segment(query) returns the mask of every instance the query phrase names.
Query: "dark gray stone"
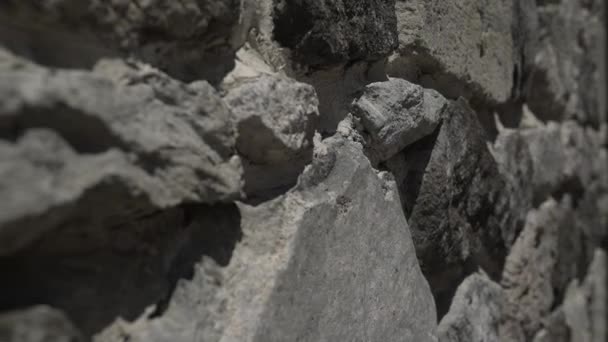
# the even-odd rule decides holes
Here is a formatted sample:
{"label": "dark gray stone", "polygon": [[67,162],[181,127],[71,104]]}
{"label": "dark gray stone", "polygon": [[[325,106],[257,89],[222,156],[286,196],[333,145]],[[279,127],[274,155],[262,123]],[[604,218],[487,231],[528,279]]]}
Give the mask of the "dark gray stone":
{"label": "dark gray stone", "polygon": [[442,319],[437,329],[438,342],[458,342],[462,341],[483,342],[500,341],[499,325],[504,320],[505,312],[505,296],[500,285],[492,281],[484,274],[476,273],[466,278],[458,287],[449,311]]}
{"label": "dark gray stone", "polygon": [[540,22],[540,38],[526,94],[528,105],[542,120],[555,120],[574,119],[582,123],[597,126],[606,120],[606,86],[605,65],[606,61],[605,48],[606,26],[604,16],[605,2],[600,0],[563,0],[565,1],[540,4],[539,10]]}
{"label": "dark gray stone", "polygon": [[362,60],[370,61],[380,59],[390,54],[398,46],[394,0],[359,0],[349,1],[341,0],[331,1],[309,0],[277,0],[274,4],[274,29],[273,34],[276,41],[282,46],[292,50],[295,61],[310,66],[324,66]]}

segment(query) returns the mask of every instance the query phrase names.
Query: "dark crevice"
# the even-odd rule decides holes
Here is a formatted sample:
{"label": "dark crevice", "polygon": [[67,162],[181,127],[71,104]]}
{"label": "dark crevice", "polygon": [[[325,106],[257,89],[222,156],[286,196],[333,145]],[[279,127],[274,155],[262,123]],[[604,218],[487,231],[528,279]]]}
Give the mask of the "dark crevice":
{"label": "dark crevice", "polygon": [[74,150],[80,153],[101,153],[113,147],[121,148],[125,145],[107,126],[101,119],[71,107],[67,104],[57,103],[49,108],[31,107],[21,108],[19,112],[13,115],[5,114],[0,117],[0,139],[15,141],[23,135],[28,129],[39,128],[46,128],[54,131],[61,135]]}
{"label": "dark crevice", "polygon": [[139,216],[128,216],[115,220],[95,220],[85,216],[77,220],[64,221],[62,225],[15,254],[0,258],[0,272],[4,275],[0,288],[3,294],[0,302],[0,310],[12,310],[39,304],[46,304],[63,310],[87,336],[91,336],[110,324],[119,316],[128,321],[138,318],[149,305],[158,304],[154,314],[159,315],[166,309],[169,300],[179,281],[192,279],[195,265],[205,258],[209,258],[220,267],[228,265],[237,242],[241,239],[240,214],[235,205],[204,206],[200,205],[186,205],[175,208],[150,212]]}

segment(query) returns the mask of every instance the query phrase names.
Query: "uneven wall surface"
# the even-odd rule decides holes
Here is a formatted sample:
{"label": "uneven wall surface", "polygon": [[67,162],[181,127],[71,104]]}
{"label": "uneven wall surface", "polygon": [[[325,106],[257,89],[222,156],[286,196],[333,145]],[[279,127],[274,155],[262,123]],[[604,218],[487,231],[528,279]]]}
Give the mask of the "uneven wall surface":
{"label": "uneven wall surface", "polygon": [[608,342],[608,117],[606,107],[606,4],[599,0],[1,0],[0,9],[0,342],[131,342],[412,341],[467,342],[471,341]]}

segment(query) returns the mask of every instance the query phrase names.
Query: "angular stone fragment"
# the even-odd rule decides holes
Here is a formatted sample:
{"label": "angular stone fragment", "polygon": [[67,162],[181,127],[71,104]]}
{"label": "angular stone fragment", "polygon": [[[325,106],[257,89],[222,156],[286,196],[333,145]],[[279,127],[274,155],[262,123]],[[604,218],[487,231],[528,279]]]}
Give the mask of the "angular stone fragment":
{"label": "angular stone fragment", "polygon": [[476,273],[466,278],[458,287],[449,311],[442,319],[437,329],[438,342],[459,342],[463,341],[482,342],[500,341],[498,326],[504,320],[505,308],[505,296],[500,286],[483,274]]}
{"label": "angular stone fragment", "polygon": [[530,107],[542,120],[555,120],[574,119],[579,122],[597,126],[606,120],[606,90],[605,47],[606,31],[604,11],[606,2],[600,0],[565,0],[557,2],[542,3],[539,7],[541,38],[534,60],[534,65],[530,75],[528,90],[526,96]]}
{"label": "angular stone fragment", "polygon": [[345,138],[332,137],[316,144],[314,160],[301,177],[297,188],[280,197],[257,206],[240,205],[242,234],[242,241],[237,244],[229,264],[222,268],[198,267],[192,281],[182,281],[164,313],[155,317],[142,316],[136,322],[114,325],[98,337],[100,341],[113,341],[104,338],[113,331],[134,341],[190,341],[194,338],[209,341],[356,341],[364,336],[371,341],[389,340],[432,341],[436,318],[430,290],[419,268],[405,218],[401,211],[395,186],[384,174],[377,174],[363,154],[361,146]]}
{"label": "angular stone fragment", "polygon": [[498,277],[506,254],[506,249],[513,241],[523,215],[519,211],[523,209],[519,199],[511,195],[509,182],[499,172],[495,161],[487,148],[483,130],[475,114],[463,101],[451,102],[446,111],[445,118],[438,132],[411,145],[386,163],[388,169],[394,172],[399,183],[401,197],[409,222],[422,268],[433,289],[440,306],[445,310],[456,282],[479,266],[494,277]]}
{"label": "angular stone fragment", "polygon": [[65,315],[60,311],[47,306],[37,306],[28,309],[5,313],[0,314],[0,340],[6,342],[75,342],[84,341],[81,335]]}
{"label": "angular stone fragment", "polygon": [[442,94],[450,98],[461,96],[474,96],[496,102],[506,101],[510,96],[519,62],[518,42],[513,38],[513,31],[521,28],[518,22],[513,1],[441,0],[396,0],[396,9],[399,44],[398,53],[392,56],[389,62],[388,71],[389,76],[404,78],[430,88],[441,89]]}
{"label": "angular stone fragment", "polygon": [[[115,55],[133,55],[167,72],[175,77],[189,80],[203,78],[218,80],[228,71],[233,61],[234,52],[242,42],[243,37],[237,25],[240,13],[240,0],[151,0],[143,1],[99,0],[85,1],[63,0],[55,1],[10,0],[0,3],[0,15],[3,23],[0,27],[0,42],[20,54],[24,54],[40,63],[61,67],[90,67],[99,57]],[[54,42],[59,46],[48,46],[50,41]],[[74,58],[73,54],[78,54],[82,58]],[[213,67],[200,67],[210,63]]]}
{"label": "angular stone fragment", "polygon": [[248,162],[245,166],[245,191],[250,194],[256,194],[273,189],[295,184],[297,177],[312,157],[312,140],[318,119],[318,101],[314,90],[311,86],[281,77],[264,74],[247,80],[229,90],[224,99],[231,108],[237,123],[238,137],[236,143],[236,147],[241,156]]}
{"label": "angular stone fragment", "polygon": [[389,81],[374,83],[366,86],[359,97],[353,102],[352,113],[360,118],[365,129],[371,135],[372,149],[379,160],[383,161],[391,157],[412,143],[433,132],[439,123],[448,102],[440,94],[433,90],[429,90],[400,79],[390,79]]}
{"label": "angular stone fragment", "polygon": [[363,60],[367,61],[380,59],[390,54],[398,45],[397,36],[394,0],[359,0],[349,1],[341,0],[331,1],[309,0],[277,0],[274,4],[273,21],[274,25],[273,38],[282,46],[293,50],[293,59],[308,66],[324,66],[358,60]]}
{"label": "angular stone fragment", "polygon": [[[75,202],[88,190],[99,187],[118,177],[118,187],[130,193],[129,197],[146,198],[146,202],[154,207],[164,208],[186,202],[207,202],[228,201],[239,197],[241,189],[241,169],[239,160],[234,154],[235,130],[230,118],[230,111],[211,87],[205,81],[187,85],[173,80],[155,70],[113,62],[101,63],[95,73],[44,69],[4,53],[0,57],[0,98],[7,100],[0,102],[0,137],[6,139],[2,144],[2,172],[5,185],[0,187],[4,199],[0,213],[0,231],[11,231],[21,225],[22,220],[30,220],[49,211]],[[63,139],[27,135],[28,131],[35,128],[52,129]],[[37,231],[43,231],[57,223],[50,219],[32,223]],[[31,235],[23,228],[24,243]],[[8,175],[16,175],[21,182],[13,182]],[[19,248],[20,243],[4,238],[14,242],[13,248]],[[13,146],[7,141],[18,141]],[[61,140],[65,140],[70,146],[66,146]]]}

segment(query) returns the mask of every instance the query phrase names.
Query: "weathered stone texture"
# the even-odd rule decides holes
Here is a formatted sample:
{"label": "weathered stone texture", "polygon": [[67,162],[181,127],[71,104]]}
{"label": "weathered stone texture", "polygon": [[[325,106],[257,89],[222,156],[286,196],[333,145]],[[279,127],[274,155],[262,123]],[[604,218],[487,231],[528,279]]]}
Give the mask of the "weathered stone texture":
{"label": "weathered stone texture", "polygon": [[608,245],[608,133],[605,66],[606,20],[603,0],[0,0],[0,341],[190,342],[359,341],[595,342],[606,341],[606,249]]}
{"label": "weathered stone texture", "polygon": [[606,26],[604,18],[605,1],[564,0],[560,2],[542,3],[539,8],[540,38],[528,87],[527,100],[532,110],[545,120],[575,119],[580,122],[597,126],[606,120],[606,85],[605,70],[606,56],[605,52]]}
{"label": "weathered stone texture", "polygon": [[440,89],[447,97],[474,96],[500,102],[509,99],[513,87],[514,75],[518,66],[518,48],[512,34],[516,19],[513,1],[441,0],[425,1],[396,0],[396,5],[399,52],[390,58],[388,73],[394,77],[401,77],[420,83],[424,86]]}
{"label": "weathered stone texture", "polygon": [[360,118],[364,128],[371,136],[371,148],[379,160],[383,161],[388,159],[412,143],[432,133],[440,122],[443,112],[449,103],[436,91],[425,89],[404,80],[392,79],[385,82],[373,83],[365,87],[361,96],[354,101],[352,110],[354,115]]}
{"label": "weathered stone texture", "polygon": [[440,322],[438,328],[437,334],[439,342],[462,341],[483,342],[500,341],[499,332],[496,328],[504,319],[505,295],[500,286],[491,280],[484,274],[473,274],[465,279],[458,288],[455,295],[448,314]]}

